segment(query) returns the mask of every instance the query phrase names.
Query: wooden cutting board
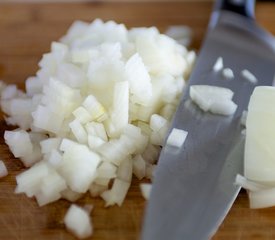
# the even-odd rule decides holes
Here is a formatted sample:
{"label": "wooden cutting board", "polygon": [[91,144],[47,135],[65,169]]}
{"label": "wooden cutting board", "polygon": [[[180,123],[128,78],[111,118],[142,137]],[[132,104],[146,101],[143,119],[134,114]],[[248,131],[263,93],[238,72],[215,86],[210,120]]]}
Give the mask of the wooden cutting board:
{"label": "wooden cutting board", "polygon": [[[91,21],[96,18],[101,18],[105,20],[113,20],[124,23],[129,27],[140,26],[149,26],[156,25],[162,32],[169,25],[185,24],[190,26],[194,31],[192,48],[198,48],[205,32],[212,6],[211,1],[164,2],[160,3],[106,3],[98,1],[93,3],[25,4],[0,3],[0,78],[9,83],[15,83],[23,88],[26,77],[34,75],[38,68],[37,64],[43,53],[49,51],[51,41],[56,40],[64,34],[71,23],[77,19]],[[49,240],[76,239],[64,229],[63,217],[70,204],[66,201],[62,200],[44,207],[39,208],[35,201],[23,195],[14,195],[15,181],[15,176],[23,170],[22,164],[12,156],[3,140],[3,133],[7,128],[1,115],[0,122],[0,158],[5,161],[10,175],[0,180],[0,240],[27,240],[32,239]],[[76,203],[81,204],[90,203],[95,206],[92,215],[94,226],[94,235],[91,239],[100,240],[127,240],[138,239],[141,226],[145,203],[140,194],[138,182],[135,178],[123,207],[104,208],[104,203],[100,198],[92,199],[87,195]],[[230,212],[214,237],[213,240],[230,239],[254,240],[266,239],[275,239],[275,207],[263,210],[250,210],[248,204],[246,193],[242,190]],[[275,35],[275,3],[269,2],[259,2],[257,6],[256,15],[259,23]]]}

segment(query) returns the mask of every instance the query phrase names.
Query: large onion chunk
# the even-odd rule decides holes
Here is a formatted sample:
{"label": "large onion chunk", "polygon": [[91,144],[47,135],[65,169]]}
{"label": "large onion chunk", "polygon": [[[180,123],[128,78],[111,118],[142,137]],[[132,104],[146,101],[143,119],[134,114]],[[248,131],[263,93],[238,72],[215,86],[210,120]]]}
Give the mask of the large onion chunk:
{"label": "large onion chunk", "polygon": [[144,198],[144,199],[148,200],[150,196],[152,185],[153,184],[146,183],[142,183],[141,185],[140,183],[140,188],[142,195]]}
{"label": "large onion chunk", "polygon": [[245,144],[244,167],[244,177],[238,175],[236,178],[236,183],[249,191],[250,208],[262,208],[275,206],[275,179],[274,175],[275,169],[274,137],[275,131],[274,125],[275,117],[275,112],[273,109],[273,103],[275,100],[275,88],[268,86],[261,86],[255,88],[251,96],[248,108],[246,123],[246,139]]}

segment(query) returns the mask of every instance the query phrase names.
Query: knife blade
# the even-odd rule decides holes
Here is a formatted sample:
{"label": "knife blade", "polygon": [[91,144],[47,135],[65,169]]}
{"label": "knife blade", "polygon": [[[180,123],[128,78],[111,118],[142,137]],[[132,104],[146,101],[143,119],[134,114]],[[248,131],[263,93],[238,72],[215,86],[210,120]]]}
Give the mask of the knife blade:
{"label": "knife blade", "polygon": [[[228,212],[239,192],[240,188],[234,184],[235,178],[238,173],[243,174],[243,161],[244,137],[242,133],[241,118],[243,111],[247,109],[250,96],[256,85],[273,85],[275,65],[275,44],[274,37],[266,32],[258,26],[254,19],[254,0],[225,0],[216,2],[209,24],[208,31],[188,83],[184,91],[171,125],[170,132],[174,127],[188,131],[188,136],[183,146],[179,150],[165,144],[162,149],[155,175],[149,201],[146,208],[144,222],[141,236],[142,240],[204,240],[212,237]],[[234,92],[233,100],[238,106],[237,110],[233,116],[223,116],[202,112],[190,99],[189,92],[190,86],[197,84],[211,85],[229,88]],[[231,80],[223,79],[221,73],[213,72],[212,67],[219,56],[223,57],[224,65],[231,68],[236,76]],[[253,73],[259,81],[255,85],[242,77],[241,73],[242,69],[247,69]]]}

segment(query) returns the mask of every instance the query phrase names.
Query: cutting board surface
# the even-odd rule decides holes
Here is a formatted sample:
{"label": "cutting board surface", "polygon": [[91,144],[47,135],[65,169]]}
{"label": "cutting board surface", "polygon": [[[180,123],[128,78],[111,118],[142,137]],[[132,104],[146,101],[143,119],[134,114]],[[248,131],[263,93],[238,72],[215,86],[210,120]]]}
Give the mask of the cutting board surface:
{"label": "cutting board surface", "polygon": [[[16,83],[23,89],[25,79],[29,76],[34,75],[38,68],[37,64],[43,53],[49,51],[51,41],[57,40],[62,36],[73,21],[77,19],[84,20],[89,22],[96,18],[101,18],[105,20],[114,20],[125,24],[129,27],[140,26],[157,26],[162,32],[168,25],[189,25],[194,31],[192,47],[198,49],[206,29],[212,6],[211,1],[186,1],[188,2],[136,3],[106,3],[102,2],[86,3],[27,4],[5,3],[0,4],[0,79],[4,80],[9,83]],[[64,215],[70,204],[64,200],[39,208],[34,199],[29,199],[24,195],[14,195],[15,177],[24,169],[22,164],[12,156],[4,142],[3,137],[4,131],[8,128],[1,114],[0,123],[0,157],[6,164],[10,175],[0,180],[0,240],[27,240],[32,239],[49,240],[76,239],[65,230],[63,220]],[[98,198],[91,199],[88,195],[77,202],[80,206],[89,203],[94,205],[92,216],[94,227],[94,236],[90,239],[101,240],[127,240],[138,239],[141,227],[143,214],[146,203],[141,196],[139,189],[139,181],[134,179],[126,200],[122,207],[104,208],[104,202]],[[245,191],[241,191],[233,207],[213,239],[217,240],[224,239],[239,239],[246,240],[275,239],[275,207],[262,210],[249,210],[248,201]],[[275,35],[275,3],[269,2],[259,2],[257,6],[256,15],[259,23]]]}

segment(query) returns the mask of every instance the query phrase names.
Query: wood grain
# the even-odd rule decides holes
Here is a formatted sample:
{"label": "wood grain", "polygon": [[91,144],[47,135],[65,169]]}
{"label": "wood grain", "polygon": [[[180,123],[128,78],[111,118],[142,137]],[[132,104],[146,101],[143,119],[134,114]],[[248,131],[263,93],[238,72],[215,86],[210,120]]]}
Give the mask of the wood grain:
{"label": "wood grain", "polygon": [[[87,21],[91,21],[96,18],[101,18],[105,20],[113,20],[125,23],[128,27],[139,26],[149,26],[156,25],[162,32],[168,25],[184,24],[189,25],[194,31],[193,47],[197,49],[199,47],[207,26],[212,6],[211,0],[198,2],[188,1],[187,2],[135,3],[106,3],[102,2],[84,3],[20,4],[10,3],[0,4],[0,78],[9,83],[15,83],[22,87],[26,78],[34,74],[38,68],[37,64],[43,53],[49,51],[51,41],[59,39],[74,20],[79,19]],[[15,181],[15,176],[24,169],[22,164],[12,156],[4,142],[3,137],[4,130],[8,128],[0,117],[0,157],[7,165],[10,175],[0,180],[0,240],[26,240],[33,239],[50,240],[75,239],[72,235],[65,231],[63,221],[64,214],[69,205],[68,201],[61,201],[39,208],[34,200],[21,195],[14,195]],[[140,194],[138,186],[138,182],[135,178],[123,207],[104,208],[102,199],[91,199],[88,195],[78,201],[79,204],[90,203],[96,205],[92,215],[95,231],[92,239],[101,240],[127,240],[138,239],[145,203]],[[218,240],[240,239],[247,240],[275,239],[275,208],[260,210],[250,210],[248,204],[246,193],[242,190],[233,207],[213,239]],[[275,35],[275,4],[271,2],[259,2],[257,6],[256,15],[259,23]]]}

